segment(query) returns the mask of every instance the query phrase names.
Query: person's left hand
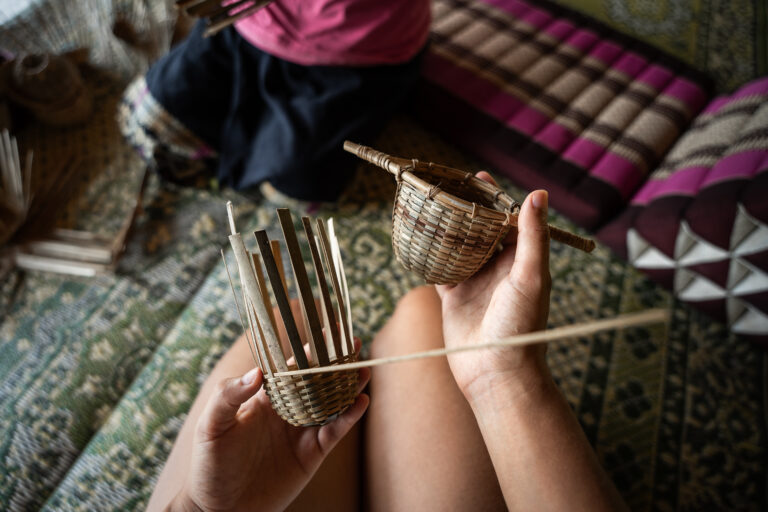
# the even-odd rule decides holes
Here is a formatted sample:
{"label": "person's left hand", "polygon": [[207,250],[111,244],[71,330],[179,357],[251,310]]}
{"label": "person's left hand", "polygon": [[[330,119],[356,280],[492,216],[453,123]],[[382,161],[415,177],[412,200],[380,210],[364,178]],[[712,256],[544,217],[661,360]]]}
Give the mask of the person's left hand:
{"label": "person's left hand", "polygon": [[[295,427],[282,420],[272,408],[262,385],[263,373],[257,368],[242,376],[221,381],[206,407],[198,422],[194,438],[192,462],[183,488],[171,504],[170,510],[200,510],[204,511],[245,510],[248,505],[256,503],[261,511],[284,510],[307,484],[327,455],[361,417],[366,409],[370,398],[364,394],[359,394],[355,402],[336,420],[320,427]],[[365,369],[360,371],[358,392],[362,390],[370,377],[370,371]]]}

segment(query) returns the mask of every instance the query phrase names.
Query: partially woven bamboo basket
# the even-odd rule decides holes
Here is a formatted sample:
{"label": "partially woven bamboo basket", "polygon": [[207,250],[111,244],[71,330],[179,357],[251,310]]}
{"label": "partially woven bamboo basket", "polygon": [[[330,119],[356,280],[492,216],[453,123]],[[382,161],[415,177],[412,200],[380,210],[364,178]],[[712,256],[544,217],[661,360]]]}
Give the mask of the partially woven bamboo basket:
{"label": "partially woven bamboo basket", "polygon": [[[431,284],[458,284],[476,273],[491,257],[510,229],[516,225],[520,205],[502,189],[475,177],[472,173],[429,162],[425,163],[412,159],[394,157],[368,147],[345,141],[345,150],[386,170],[395,176],[397,189],[393,213],[393,247],[395,255],[404,267],[415,272]],[[593,241],[551,226],[550,233],[552,238],[589,252],[596,246]]]}
{"label": "partially woven bamboo basket", "polygon": [[[358,370],[348,370],[312,375],[275,375],[283,372],[351,363],[357,360],[353,339],[349,295],[340,254],[332,223],[327,226],[318,218],[315,223],[316,235],[309,217],[301,218],[310,254],[320,301],[316,302],[290,212],[286,209],[277,209],[293,273],[295,287],[301,307],[301,314],[295,317],[292,310],[279,244],[276,240],[270,240],[264,230],[254,232],[259,252],[248,252],[235,226],[231,203],[228,207],[231,232],[229,239],[237,262],[248,326],[246,331],[254,361],[264,371],[264,387],[273,407],[279,416],[294,426],[309,426],[325,424],[346,410],[355,400],[358,381]],[[287,359],[278,335],[277,319],[272,309],[272,295],[288,337],[290,355]],[[301,340],[297,326],[303,323],[306,328],[307,340]],[[268,282],[273,292],[270,297]]]}

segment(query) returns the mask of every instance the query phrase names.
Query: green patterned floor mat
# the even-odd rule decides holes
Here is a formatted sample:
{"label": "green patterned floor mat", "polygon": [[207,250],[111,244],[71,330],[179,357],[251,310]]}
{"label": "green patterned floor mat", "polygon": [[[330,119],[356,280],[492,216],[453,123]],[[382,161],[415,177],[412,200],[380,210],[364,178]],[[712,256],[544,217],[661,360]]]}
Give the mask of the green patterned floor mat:
{"label": "green patterned floor mat", "polygon": [[[551,260],[554,284],[550,322],[554,326],[655,306],[668,307],[674,317],[671,325],[629,330],[558,342],[550,347],[548,358],[555,376],[604,465],[633,510],[763,509],[765,497],[764,352],[736,339],[724,327],[672,300],[669,294],[614,257],[601,245],[591,256],[554,243]],[[3,408],[2,425],[37,440],[39,447],[20,484],[11,477],[0,481],[0,506],[14,510],[35,509],[40,503],[33,496],[47,495],[46,510],[142,510],[189,407],[207,374],[241,331],[218,247],[224,243],[224,199],[210,194],[205,208],[195,211],[191,200],[187,217],[175,215],[166,235],[154,235],[164,228],[147,229],[132,243],[142,248],[157,236],[167,241],[155,266],[174,260],[181,284],[196,279],[199,287],[177,311],[177,317],[154,330],[158,345],[152,354],[140,334],[142,315],[165,300],[152,301],[148,290],[170,288],[165,272],[134,272],[146,277],[136,299],[128,299],[137,309],[105,307],[94,310],[112,312],[98,323],[103,333],[114,328],[116,317],[140,328],[136,333],[125,327],[123,336],[99,337],[101,345],[60,357],[71,365],[52,368],[40,359],[38,372],[57,375],[56,380],[104,378],[71,361],[83,361],[83,354],[147,352],[146,365],[135,364],[126,377],[116,354],[105,363],[123,386],[117,406],[101,412],[104,423],[77,456],[87,436],[71,439],[69,423],[92,424],[96,415],[81,419],[79,409],[62,405],[48,395],[56,393],[54,383],[33,393],[30,380],[18,385],[5,378],[0,398],[34,406],[25,396],[29,393],[44,405],[28,411],[28,423],[18,421]],[[363,164],[347,197],[357,199],[313,209],[315,215],[335,217],[349,284],[357,333],[367,344],[392,312],[398,299],[420,281],[399,267],[391,252],[390,217],[394,186],[390,175]],[[405,117],[393,122],[376,146],[391,154],[419,158],[475,171],[481,167]],[[241,226],[266,227],[277,236],[274,205],[264,202],[237,209],[250,220]],[[1,460],[5,476],[9,474],[8,453],[25,454],[25,436],[15,435]],[[127,253],[121,272],[127,273],[157,253]],[[190,243],[189,254],[173,246],[201,231],[208,243]],[[70,311],[51,294],[52,309]],[[564,227],[573,227],[554,213],[551,220]],[[93,292],[81,291],[76,300],[84,301]],[[51,331],[61,324],[61,317],[50,320]],[[505,185],[517,198],[523,193]],[[211,264],[212,270],[203,270],[201,261]]]}

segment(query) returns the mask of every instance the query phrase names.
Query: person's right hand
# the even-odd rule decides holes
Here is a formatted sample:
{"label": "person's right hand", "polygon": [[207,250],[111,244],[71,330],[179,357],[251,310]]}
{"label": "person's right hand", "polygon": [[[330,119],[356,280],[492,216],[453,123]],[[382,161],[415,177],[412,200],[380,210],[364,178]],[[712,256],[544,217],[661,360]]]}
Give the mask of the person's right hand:
{"label": "person's right hand", "polygon": [[[547,321],[551,283],[549,268],[549,234],[547,222],[548,197],[546,191],[538,190],[528,195],[521,208],[517,230],[513,229],[504,241],[504,249],[476,274],[458,285],[444,285],[435,287],[442,300],[443,329],[446,348],[494,342],[509,336],[544,329]],[[493,385],[506,384],[525,385],[527,380],[545,375],[547,371],[544,357],[547,346],[541,344],[521,347],[509,347],[453,354],[449,358],[450,366],[458,386],[470,401],[476,395],[483,392]],[[477,176],[486,181],[495,183],[488,173],[480,172]]]}
{"label": "person's right hand", "polygon": [[169,507],[170,510],[195,511],[248,510],[255,502],[261,511],[283,511],[307,484],[327,455],[361,417],[368,406],[368,396],[360,393],[371,376],[368,368],[360,371],[356,400],[343,414],[326,425],[309,427],[295,427],[282,420],[273,409],[262,386],[263,372],[257,368],[242,376],[221,381],[197,423],[192,452],[192,461],[187,473],[185,484]]}

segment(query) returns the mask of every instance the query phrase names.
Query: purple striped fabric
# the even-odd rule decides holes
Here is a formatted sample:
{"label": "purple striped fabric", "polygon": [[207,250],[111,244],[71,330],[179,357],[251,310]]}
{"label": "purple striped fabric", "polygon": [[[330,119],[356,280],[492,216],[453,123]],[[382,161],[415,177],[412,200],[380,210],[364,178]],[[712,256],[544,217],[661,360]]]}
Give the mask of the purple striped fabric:
{"label": "purple striped fabric", "polygon": [[[768,103],[768,79],[761,79],[748,84],[729,96],[720,96],[711,101],[692,124],[691,128],[671,151],[667,158],[633,197],[632,204],[645,205],[658,198],[676,195],[694,196],[703,188],[731,178],[749,178],[762,171],[766,164],[764,149],[759,146],[761,121],[756,115],[763,104]],[[737,144],[740,134],[747,140]],[[749,146],[751,140],[754,147]]]}
{"label": "purple striped fabric", "polygon": [[448,109],[462,113],[461,125],[485,126],[489,133],[474,133],[477,137],[460,137],[459,143],[469,145],[468,139],[479,141],[472,148],[524,186],[550,188],[553,205],[586,227],[596,227],[617,213],[629,200],[679,134],[703,105],[706,95],[702,86],[680,74],[685,68],[637,44],[631,44],[597,24],[521,0],[434,0],[432,39],[423,70],[425,84],[419,106],[428,118],[441,119],[443,132],[450,131],[443,121]]}
{"label": "purple striped fabric", "polygon": [[[768,186],[768,77],[746,85],[732,95],[715,98],[704,109],[665,157],[661,164],[632,199],[631,205],[597,233],[600,239],[652,278],[671,289],[679,298],[727,323],[736,332],[755,342],[768,343]],[[695,92],[687,89],[688,84],[678,84],[674,96],[682,97]]]}

